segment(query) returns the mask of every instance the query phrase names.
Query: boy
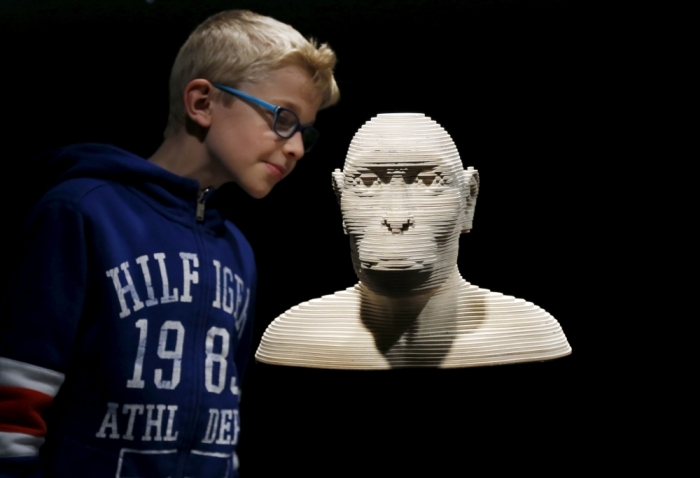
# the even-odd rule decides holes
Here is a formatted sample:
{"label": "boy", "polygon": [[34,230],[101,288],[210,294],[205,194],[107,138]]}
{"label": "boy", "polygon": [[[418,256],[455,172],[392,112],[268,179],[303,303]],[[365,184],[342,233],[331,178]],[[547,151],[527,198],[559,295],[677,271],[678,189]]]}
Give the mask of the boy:
{"label": "boy", "polygon": [[235,447],[238,441],[240,382],[250,352],[256,273],[251,248],[239,230],[217,213],[215,189],[232,180],[254,198],[263,198],[313,145],[318,133],[310,126],[318,110],[336,103],[339,93],[332,73],[336,55],[325,45],[317,47],[287,25],[247,11],[228,11],[210,17],[191,34],[176,58],[170,80],[171,106],[164,142],[148,162],[115,147],[91,144],[66,147],[45,160],[44,167],[61,172],[25,223],[22,267],[4,305],[0,345],[0,476],[237,477]]}

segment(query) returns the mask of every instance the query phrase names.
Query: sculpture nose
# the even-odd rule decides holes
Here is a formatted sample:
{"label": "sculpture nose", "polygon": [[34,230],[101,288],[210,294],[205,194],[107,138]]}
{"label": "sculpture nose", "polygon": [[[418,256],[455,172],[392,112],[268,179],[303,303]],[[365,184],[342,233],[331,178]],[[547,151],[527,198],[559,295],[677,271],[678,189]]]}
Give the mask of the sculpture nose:
{"label": "sculpture nose", "polygon": [[401,234],[406,231],[411,227],[415,225],[413,216],[408,213],[402,213],[398,212],[396,213],[390,213],[384,214],[382,221],[382,225],[388,228],[391,233],[396,235]]}

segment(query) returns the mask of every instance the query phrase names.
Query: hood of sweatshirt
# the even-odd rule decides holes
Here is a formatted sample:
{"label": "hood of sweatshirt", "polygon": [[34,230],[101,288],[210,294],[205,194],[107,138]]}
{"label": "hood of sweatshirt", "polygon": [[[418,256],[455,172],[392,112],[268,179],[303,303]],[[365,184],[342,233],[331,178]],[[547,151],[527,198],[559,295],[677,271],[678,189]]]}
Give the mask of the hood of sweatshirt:
{"label": "hood of sweatshirt", "polygon": [[219,229],[222,220],[216,208],[216,201],[213,187],[201,192],[197,180],[179,176],[164,169],[139,156],[112,145],[91,143],[67,146],[46,152],[34,158],[32,167],[40,172],[41,179],[31,187],[34,192],[31,202],[35,203],[44,193],[58,185],[74,179],[88,179],[110,181],[131,188],[139,193],[146,200],[172,219],[194,224],[197,213],[197,202],[204,204],[204,218],[199,219],[211,229]]}
{"label": "hood of sweatshirt", "polygon": [[37,166],[42,168],[49,187],[72,178],[88,178],[113,180],[122,184],[134,186],[140,189],[151,190],[157,195],[163,190],[179,196],[197,194],[199,186],[197,181],[174,174],[134,154],[114,146],[105,144],[88,143],[68,146],[46,152],[36,158]]}

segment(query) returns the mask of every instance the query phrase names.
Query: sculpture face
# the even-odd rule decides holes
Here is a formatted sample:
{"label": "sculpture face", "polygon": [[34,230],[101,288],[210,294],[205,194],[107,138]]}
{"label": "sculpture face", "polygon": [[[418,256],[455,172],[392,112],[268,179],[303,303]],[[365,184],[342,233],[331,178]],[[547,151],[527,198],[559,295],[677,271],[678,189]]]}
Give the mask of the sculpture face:
{"label": "sculpture face", "polygon": [[342,189],[341,210],[346,231],[349,235],[354,268],[360,280],[368,287],[376,292],[388,295],[410,295],[427,291],[441,285],[453,271],[457,260],[459,235],[463,229],[467,204],[463,192],[469,197],[469,189],[463,187],[468,175],[464,170],[451,138],[435,123],[422,115],[404,114],[400,115],[380,115],[362,127],[351,143],[343,173],[335,172],[334,177],[338,189]]}

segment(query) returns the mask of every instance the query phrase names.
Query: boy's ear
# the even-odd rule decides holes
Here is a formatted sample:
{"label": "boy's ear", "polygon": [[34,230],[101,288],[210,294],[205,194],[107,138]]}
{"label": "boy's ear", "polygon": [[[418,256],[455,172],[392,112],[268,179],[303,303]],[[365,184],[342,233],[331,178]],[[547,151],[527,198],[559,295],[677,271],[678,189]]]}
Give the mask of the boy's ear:
{"label": "boy's ear", "polygon": [[188,83],[184,90],[183,95],[184,104],[188,118],[202,128],[209,128],[211,124],[212,110],[212,95],[213,87],[209,81],[202,79],[196,79]]}

